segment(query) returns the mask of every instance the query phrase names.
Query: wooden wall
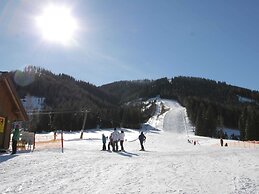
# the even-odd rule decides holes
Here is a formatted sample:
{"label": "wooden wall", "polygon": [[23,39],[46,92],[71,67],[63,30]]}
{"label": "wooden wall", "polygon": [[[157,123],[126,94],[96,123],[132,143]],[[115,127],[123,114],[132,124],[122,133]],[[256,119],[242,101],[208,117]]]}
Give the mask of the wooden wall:
{"label": "wooden wall", "polygon": [[13,122],[17,120],[18,118],[18,111],[12,96],[4,81],[5,80],[0,80],[0,115],[1,117],[5,117],[5,124],[4,133],[0,133],[0,149],[7,149],[9,148],[10,136]]}

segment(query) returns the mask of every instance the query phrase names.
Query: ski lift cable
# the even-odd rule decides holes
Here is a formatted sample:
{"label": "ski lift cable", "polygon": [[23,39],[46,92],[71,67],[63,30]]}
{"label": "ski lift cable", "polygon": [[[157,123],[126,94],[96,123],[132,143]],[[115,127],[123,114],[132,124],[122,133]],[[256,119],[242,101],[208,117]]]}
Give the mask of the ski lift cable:
{"label": "ski lift cable", "polygon": [[[40,111],[29,110],[28,112],[27,110],[27,114],[30,116],[37,115],[44,115],[61,114],[78,113],[84,113],[82,114],[90,112],[92,111],[88,110],[48,110],[50,111],[46,110]],[[101,121],[105,121],[119,123],[123,122],[121,120],[113,119],[106,119],[102,117],[99,116],[99,118]],[[129,122],[125,122],[125,121],[122,123],[127,124],[132,124]],[[146,134],[147,132],[148,131],[143,132]]]}
{"label": "ski lift cable", "polygon": [[[42,115],[57,114],[61,114],[76,113],[80,113],[91,112],[88,110],[81,110],[79,111],[27,111],[27,114],[30,115]],[[101,118],[99,116],[100,120],[105,121],[111,121],[119,123],[122,121],[111,119],[112,120]],[[125,124],[129,124],[131,123],[127,123]]]}
{"label": "ski lift cable", "polygon": [[27,111],[27,114],[30,115],[39,115],[44,114],[42,115],[47,114],[59,114],[74,113],[81,113],[90,112],[89,110],[85,110],[75,111],[66,110],[62,111],[62,110],[60,111]]}

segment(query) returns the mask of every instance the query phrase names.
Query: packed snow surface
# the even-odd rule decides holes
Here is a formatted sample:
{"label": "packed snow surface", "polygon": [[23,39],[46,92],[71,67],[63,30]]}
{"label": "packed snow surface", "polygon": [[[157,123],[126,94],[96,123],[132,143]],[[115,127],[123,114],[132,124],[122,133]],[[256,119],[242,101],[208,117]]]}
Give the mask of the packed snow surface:
{"label": "packed snow surface", "polygon": [[[259,150],[256,146],[246,147],[220,147],[218,139],[200,137],[193,135],[193,129],[186,114],[186,109],[174,101],[157,99],[157,112],[142,128],[147,138],[144,144],[146,151],[139,151],[140,147],[138,139],[139,131],[125,129],[125,152],[114,152],[102,151],[101,134],[104,133],[107,137],[113,129],[84,131],[83,139],[79,139],[80,133],[64,133],[64,154],[59,148],[45,149],[37,149],[33,152],[19,152],[15,155],[0,154],[0,193],[63,193],[113,193],[187,193],[208,193],[212,194],[217,193],[248,194],[259,193]],[[170,110],[161,114],[162,104]],[[193,141],[198,142],[195,146]]]}

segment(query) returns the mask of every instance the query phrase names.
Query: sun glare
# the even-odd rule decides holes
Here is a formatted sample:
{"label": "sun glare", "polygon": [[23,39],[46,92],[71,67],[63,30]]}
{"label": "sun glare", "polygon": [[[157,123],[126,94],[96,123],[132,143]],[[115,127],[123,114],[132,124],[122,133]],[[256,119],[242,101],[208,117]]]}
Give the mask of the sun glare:
{"label": "sun glare", "polygon": [[75,19],[71,14],[71,12],[69,8],[64,6],[50,5],[49,6],[45,8],[41,16],[36,17],[36,23],[44,39],[48,41],[53,42],[59,43],[65,45],[69,45],[73,42],[74,38],[74,34],[78,27]]}

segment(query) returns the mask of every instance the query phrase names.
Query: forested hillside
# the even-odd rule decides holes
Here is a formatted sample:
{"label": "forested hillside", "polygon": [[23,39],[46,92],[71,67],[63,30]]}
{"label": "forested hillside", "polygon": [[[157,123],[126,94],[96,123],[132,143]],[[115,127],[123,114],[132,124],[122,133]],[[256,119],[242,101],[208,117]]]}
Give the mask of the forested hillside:
{"label": "forested hillside", "polygon": [[112,93],[123,102],[124,99],[128,100],[132,100],[135,98],[147,98],[159,95],[163,98],[174,99],[179,101],[182,105],[186,107],[189,118],[196,127],[196,134],[198,135],[214,137],[224,136],[220,130],[215,130],[226,127],[236,129],[240,129],[241,135],[240,139],[244,140],[259,139],[259,95],[258,91],[252,91],[247,89],[229,85],[223,82],[217,82],[212,80],[190,77],[176,77],[171,79],[165,78],[152,81],[124,81],[108,84],[101,87],[102,90]]}
{"label": "forested hillside", "polygon": [[56,75],[49,71],[38,67],[29,66],[22,72],[17,71],[12,73],[16,87],[21,99],[26,95],[41,97],[46,97],[44,113],[33,113],[31,117],[30,128],[35,131],[62,129],[65,130],[80,130],[82,126],[85,109],[88,111],[85,128],[94,128],[98,126],[103,127],[114,127],[123,126],[127,127],[138,128],[140,123],[146,120],[150,116],[146,114],[151,114],[148,110],[145,112],[140,112],[141,108],[141,104],[132,106],[121,104],[116,97],[105,92],[92,84],[77,80],[68,75],[62,74]]}
{"label": "forested hillside", "polygon": [[[173,99],[178,101],[187,108],[187,112],[192,124],[196,126],[196,134],[205,136],[216,137],[223,136],[222,132],[216,129],[226,128],[224,127],[239,129],[241,133],[241,139],[248,140],[259,139],[259,95],[258,91],[252,91],[247,89],[229,85],[225,83],[201,78],[187,77],[175,77],[171,79],[163,78],[156,80],[121,81],[108,84],[98,87],[86,82],[77,80],[68,75],[62,74],[56,75],[51,72],[41,68],[30,66],[22,72],[13,72],[14,79],[19,94],[21,98],[27,95],[45,97],[46,101],[45,110],[50,112],[55,111],[63,112],[62,114],[44,115],[32,115],[34,124],[30,126],[36,130],[51,130],[55,129],[74,130],[78,130],[82,128],[83,118],[83,114],[79,112],[88,109],[86,128],[92,128],[98,125],[101,127],[112,127],[121,126],[125,127],[138,128],[142,122],[147,120],[154,110],[154,105],[147,109],[140,99],[146,99],[158,96],[162,98]],[[30,80],[26,85],[24,79]],[[127,103],[137,101],[139,103]]]}

